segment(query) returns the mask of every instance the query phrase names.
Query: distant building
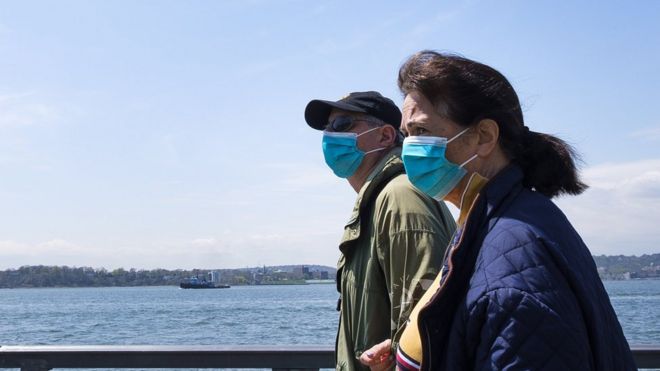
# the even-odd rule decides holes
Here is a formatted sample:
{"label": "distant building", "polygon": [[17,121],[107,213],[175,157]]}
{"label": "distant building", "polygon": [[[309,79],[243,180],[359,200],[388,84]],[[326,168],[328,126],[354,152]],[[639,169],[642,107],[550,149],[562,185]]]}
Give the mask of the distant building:
{"label": "distant building", "polygon": [[209,272],[208,273],[208,280],[211,282],[215,283],[219,283],[220,281],[220,276],[221,278],[220,272],[216,271],[211,271]]}

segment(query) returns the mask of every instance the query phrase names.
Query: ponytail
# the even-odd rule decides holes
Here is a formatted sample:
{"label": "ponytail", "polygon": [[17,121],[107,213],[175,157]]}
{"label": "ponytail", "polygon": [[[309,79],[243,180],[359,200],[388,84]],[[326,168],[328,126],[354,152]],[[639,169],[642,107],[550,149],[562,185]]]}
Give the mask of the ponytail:
{"label": "ponytail", "polygon": [[514,155],[513,162],[518,164],[522,169],[524,174],[523,185],[551,198],[563,194],[578,195],[589,187],[579,179],[576,163],[580,160],[573,147],[557,137],[547,134],[529,131],[525,126],[521,134],[521,140]]}

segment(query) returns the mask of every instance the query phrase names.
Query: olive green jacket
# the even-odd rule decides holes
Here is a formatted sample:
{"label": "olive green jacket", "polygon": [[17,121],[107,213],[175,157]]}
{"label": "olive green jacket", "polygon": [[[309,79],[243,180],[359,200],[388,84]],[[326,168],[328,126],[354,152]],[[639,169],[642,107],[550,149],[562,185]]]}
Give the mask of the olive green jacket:
{"label": "olive green jacket", "polygon": [[444,204],[437,202],[412,186],[404,172],[403,164],[400,158],[401,148],[395,148],[388,153],[374,169],[359,193],[351,217],[345,227],[339,248],[342,253],[338,264],[337,285],[340,292],[340,318],[336,344],[337,370],[368,370],[358,360],[362,352],[386,339],[392,339],[394,349],[411,310],[439,272],[446,247],[455,228],[454,220]]}

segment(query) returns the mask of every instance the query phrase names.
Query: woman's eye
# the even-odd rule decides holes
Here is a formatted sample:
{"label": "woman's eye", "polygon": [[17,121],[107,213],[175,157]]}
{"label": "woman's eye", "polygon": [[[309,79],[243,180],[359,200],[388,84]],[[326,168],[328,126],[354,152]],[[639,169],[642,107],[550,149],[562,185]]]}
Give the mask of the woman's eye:
{"label": "woman's eye", "polygon": [[418,127],[414,129],[414,134],[418,136],[423,134],[427,132],[427,130],[423,128],[419,127]]}

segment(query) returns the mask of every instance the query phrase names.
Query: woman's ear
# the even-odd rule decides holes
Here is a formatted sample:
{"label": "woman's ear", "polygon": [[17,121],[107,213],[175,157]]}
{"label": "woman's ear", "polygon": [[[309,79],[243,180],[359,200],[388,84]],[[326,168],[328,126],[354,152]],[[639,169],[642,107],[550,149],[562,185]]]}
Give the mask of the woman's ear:
{"label": "woman's ear", "polygon": [[496,121],[489,119],[482,119],[476,126],[476,132],[478,136],[477,149],[477,154],[481,157],[488,157],[496,149],[498,145],[499,133],[499,127]]}

